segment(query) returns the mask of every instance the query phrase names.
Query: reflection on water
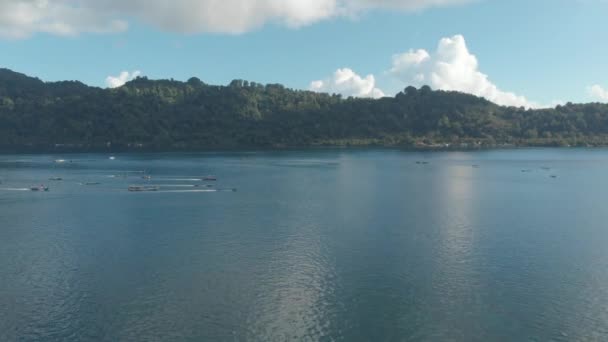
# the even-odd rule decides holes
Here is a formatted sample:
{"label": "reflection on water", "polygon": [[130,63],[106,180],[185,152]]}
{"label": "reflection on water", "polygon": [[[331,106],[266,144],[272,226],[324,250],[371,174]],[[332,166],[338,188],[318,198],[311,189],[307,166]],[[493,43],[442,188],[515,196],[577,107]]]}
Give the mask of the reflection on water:
{"label": "reflection on water", "polygon": [[440,309],[432,314],[437,326],[424,338],[445,340],[454,337],[464,340],[469,340],[479,334],[476,317],[479,313],[477,309],[476,295],[479,291],[478,284],[473,268],[474,259],[475,237],[477,226],[475,221],[479,207],[475,201],[474,186],[472,178],[473,174],[476,170],[470,166],[460,165],[449,165],[443,167],[439,170],[433,187],[436,192],[437,229],[436,252],[433,281],[432,285],[434,294],[432,301],[434,307]]}
{"label": "reflection on water", "polygon": [[[608,239],[607,222],[608,150],[529,150],[458,153],[415,153],[395,151],[329,151],[120,155],[110,161],[106,155],[40,156],[0,156],[0,340],[46,341],[189,340],[343,340],[347,341],[414,340],[488,341],[493,340],[606,340],[608,336]],[[130,184],[153,184],[169,187],[167,192],[139,194],[126,191]],[[49,192],[13,191],[48,182],[51,176],[64,179],[51,183]],[[204,175],[217,175],[218,181],[209,188],[196,189]],[[143,170],[153,178],[147,181],[133,170]],[[235,188],[239,191],[190,191]],[[79,185],[84,182],[100,183],[92,188]]]}
{"label": "reflection on water", "polygon": [[293,201],[273,201],[269,204],[274,207],[267,223],[275,228],[273,245],[262,265],[263,271],[258,276],[260,282],[264,284],[264,291],[258,293],[246,320],[247,333],[239,339],[249,340],[255,339],[266,340],[313,339],[327,334],[332,312],[331,304],[335,281],[331,256],[327,254],[323,233],[324,228],[318,219],[322,218],[326,209],[321,202],[315,200],[316,194],[310,190],[307,181],[295,182],[288,178],[280,177],[273,185],[277,199],[293,197]]}

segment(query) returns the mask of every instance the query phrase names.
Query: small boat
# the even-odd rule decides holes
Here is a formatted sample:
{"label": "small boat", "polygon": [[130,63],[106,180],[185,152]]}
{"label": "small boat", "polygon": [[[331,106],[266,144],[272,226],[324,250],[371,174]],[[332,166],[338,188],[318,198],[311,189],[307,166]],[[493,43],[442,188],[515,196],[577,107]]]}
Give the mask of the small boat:
{"label": "small boat", "polygon": [[48,192],[50,188],[43,185],[39,185],[41,186],[34,186],[30,188],[31,191],[38,192]]}
{"label": "small boat", "polygon": [[549,177],[553,178],[557,178],[557,175],[552,175]]}
{"label": "small boat", "polygon": [[128,191],[133,192],[141,192],[156,191],[160,190],[158,186],[129,186],[128,189]]}
{"label": "small boat", "polygon": [[61,181],[64,179],[60,177],[52,177],[48,179],[51,181]]}
{"label": "small boat", "polygon": [[203,181],[217,181],[217,178],[214,176],[205,176],[204,178],[203,176]]}
{"label": "small boat", "polygon": [[152,177],[149,175],[144,175],[140,178],[147,180],[151,180]]}
{"label": "small boat", "polygon": [[67,161],[64,159],[57,159],[53,162],[58,163],[64,163]]}
{"label": "small boat", "polygon": [[110,160],[114,160],[117,159],[113,156],[110,156],[109,159]]}
{"label": "small boat", "polygon": [[90,186],[96,185],[100,185],[102,183],[96,182],[87,182],[83,183],[83,185]]}

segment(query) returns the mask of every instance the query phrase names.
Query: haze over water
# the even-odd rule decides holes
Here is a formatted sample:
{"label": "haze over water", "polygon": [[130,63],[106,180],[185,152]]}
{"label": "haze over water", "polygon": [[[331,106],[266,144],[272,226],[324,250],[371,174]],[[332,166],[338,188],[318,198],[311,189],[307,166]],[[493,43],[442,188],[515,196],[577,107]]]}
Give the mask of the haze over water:
{"label": "haze over water", "polygon": [[[483,341],[608,340],[608,149],[530,149],[474,152],[419,153],[396,151],[325,150],[243,153],[165,154],[118,154],[115,161],[102,154],[70,155],[0,155],[0,341],[172,341],[316,340],[371,341],[427,340]],[[126,191],[129,184],[159,184],[160,192],[134,193]],[[47,193],[18,190],[42,183],[51,186]],[[218,177],[212,188],[201,186],[204,174]],[[191,190],[234,188],[238,191],[196,192]],[[153,178],[147,182],[140,177],[143,170]],[[62,181],[49,181],[49,177],[63,177]]]}

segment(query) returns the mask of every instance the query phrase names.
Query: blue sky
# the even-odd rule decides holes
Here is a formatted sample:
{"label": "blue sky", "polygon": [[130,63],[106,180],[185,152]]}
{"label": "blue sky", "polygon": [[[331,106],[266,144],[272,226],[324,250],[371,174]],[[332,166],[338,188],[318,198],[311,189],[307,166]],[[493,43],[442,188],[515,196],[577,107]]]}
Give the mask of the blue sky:
{"label": "blue sky", "polygon": [[[562,102],[608,101],[608,6],[608,0],[521,0],[509,1],[487,0],[354,0],[310,0],[312,8],[304,0],[284,0],[294,8],[276,10],[276,0],[257,0],[272,4],[244,10],[235,15],[227,9],[209,7],[210,0],[175,0],[177,10],[159,5],[157,13],[150,10],[159,1],[101,0],[106,6],[88,8],[79,0],[0,0],[0,65],[49,81],[74,79],[105,88],[107,77],[137,70],[151,78],[173,78],[181,80],[196,76],[208,83],[223,84],[237,78],[266,83],[282,83],[290,87],[335,92],[357,96],[393,95],[408,84],[429,84],[435,88],[469,92],[506,104],[538,106]],[[233,7],[253,0],[225,0]],[[328,14],[326,4],[344,7]],[[26,16],[26,20],[15,20],[20,16]],[[358,8],[349,8],[355,2]]]}

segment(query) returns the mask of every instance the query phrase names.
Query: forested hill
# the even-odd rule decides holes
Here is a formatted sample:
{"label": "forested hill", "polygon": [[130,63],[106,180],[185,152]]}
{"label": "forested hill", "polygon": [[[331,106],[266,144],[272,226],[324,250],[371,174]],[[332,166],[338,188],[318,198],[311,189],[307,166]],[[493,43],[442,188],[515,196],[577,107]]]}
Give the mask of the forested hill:
{"label": "forested hill", "polygon": [[498,106],[484,99],[457,92],[434,91],[427,87],[419,88],[409,87],[392,98],[373,99],[358,99],[291,89],[275,84],[264,85],[235,79],[229,86],[209,85],[194,77],[187,81],[136,79],[117,89],[102,89],[71,81],[50,83],[5,69],[0,69],[0,150],[32,150],[47,151],[55,149],[86,150],[124,149],[179,150],[355,145],[362,146],[380,145],[424,148],[517,145],[577,146],[594,145],[608,145],[608,105],[596,103],[586,104],[569,104],[552,109],[534,110]]}

